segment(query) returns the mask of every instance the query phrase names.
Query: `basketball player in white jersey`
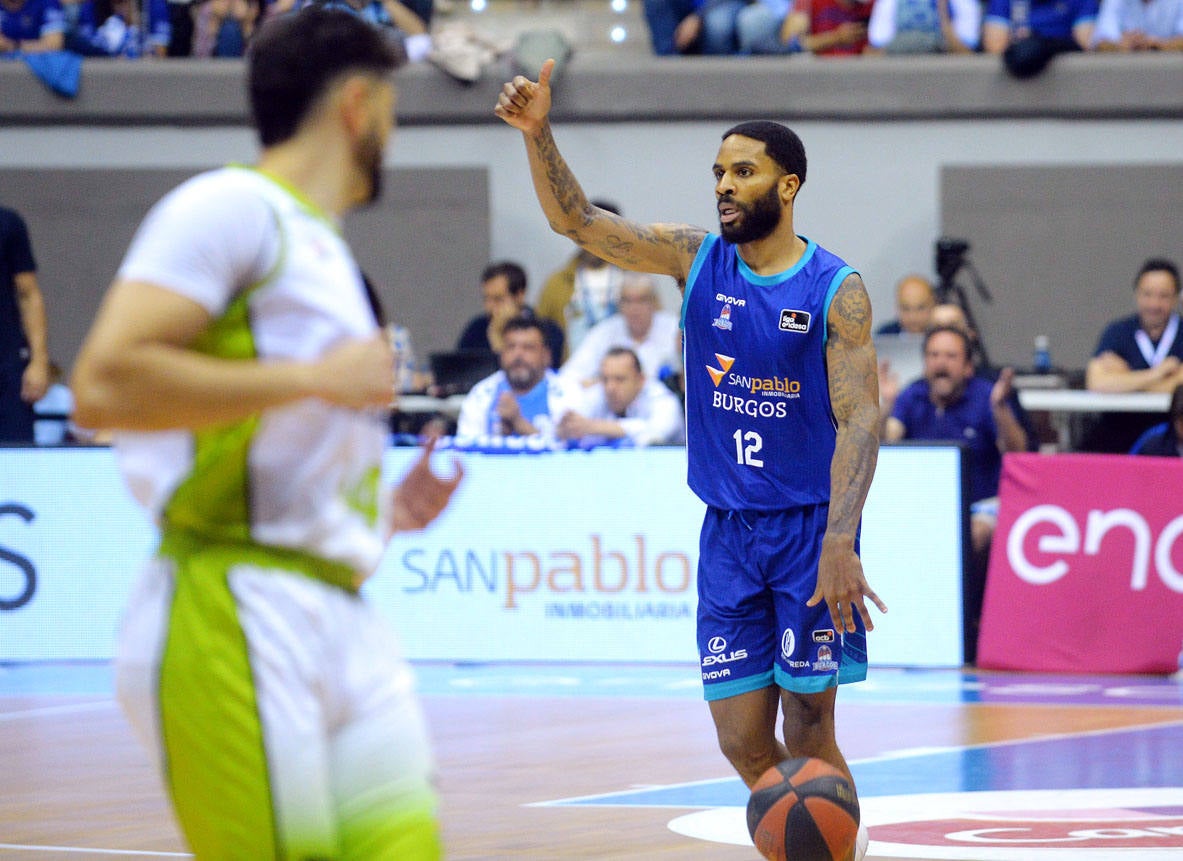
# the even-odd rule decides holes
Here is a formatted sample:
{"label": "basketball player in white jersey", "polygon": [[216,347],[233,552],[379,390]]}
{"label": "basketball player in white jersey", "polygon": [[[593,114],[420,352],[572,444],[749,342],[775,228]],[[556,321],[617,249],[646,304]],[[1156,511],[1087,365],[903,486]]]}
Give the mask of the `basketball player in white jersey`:
{"label": "basketball player in white jersey", "polygon": [[201,174],[163,197],[142,223],[82,349],[72,381],[81,425],[116,430],[116,449],[129,487],[157,521],[162,539],[131,597],[119,638],[116,688],[127,715],[161,767],[185,840],[199,859],[435,859],[441,854],[427,732],[398,641],[358,593],[394,531],[425,527],[443,510],[462,475],[441,480],[429,468],[430,445],[396,490],[384,493],[379,476],[396,376],[395,359],[338,222],[342,213],[377,196],[383,149],[392,130],[398,56],[379,31],[347,12],[313,7],[268,23],[257,35],[248,58],[250,104],[263,150],[255,167],[234,166]]}

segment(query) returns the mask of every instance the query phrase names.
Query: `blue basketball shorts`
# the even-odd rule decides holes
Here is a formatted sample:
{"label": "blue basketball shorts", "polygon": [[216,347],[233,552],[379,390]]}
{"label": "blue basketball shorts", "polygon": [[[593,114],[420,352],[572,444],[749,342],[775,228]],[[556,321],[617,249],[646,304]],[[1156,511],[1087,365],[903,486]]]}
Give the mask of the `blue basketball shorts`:
{"label": "blue basketball shorts", "polygon": [[774,685],[798,693],[817,693],[832,686],[865,680],[867,670],[866,635],[862,619],[855,613],[856,632],[847,635],[834,629],[826,602],[805,606],[815,589],[822,542],[829,508],[823,504],[769,512],[727,511],[708,506],[699,539],[697,637],[705,699],[717,700]]}

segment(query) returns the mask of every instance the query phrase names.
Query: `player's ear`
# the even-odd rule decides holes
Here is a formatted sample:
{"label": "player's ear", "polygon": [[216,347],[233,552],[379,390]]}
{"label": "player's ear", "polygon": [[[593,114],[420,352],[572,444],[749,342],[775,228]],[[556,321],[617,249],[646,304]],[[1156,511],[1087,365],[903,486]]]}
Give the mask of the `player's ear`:
{"label": "player's ear", "polygon": [[781,176],[779,182],[781,198],[784,203],[789,203],[793,201],[800,187],[800,180],[796,174],[789,173]]}
{"label": "player's ear", "polygon": [[340,83],[335,100],[335,105],[343,124],[351,135],[360,136],[368,126],[368,106],[371,90],[372,82],[363,75],[350,75]]}

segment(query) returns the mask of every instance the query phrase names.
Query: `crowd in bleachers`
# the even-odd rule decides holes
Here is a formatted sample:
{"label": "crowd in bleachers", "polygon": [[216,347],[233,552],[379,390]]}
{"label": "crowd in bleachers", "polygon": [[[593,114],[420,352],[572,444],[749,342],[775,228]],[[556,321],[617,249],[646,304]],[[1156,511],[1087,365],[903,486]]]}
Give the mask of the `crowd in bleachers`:
{"label": "crowd in bleachers", "polygon": [[[653,53],[660,55],[788,55],[800,53],[839,56],[984,52],[1001,56],[1008,70],[1020,78],[1038,74],[1056,54],[1074,51],[1183,51],[1183,0],[828,0],[642,0]],[[0,54],[67,50],[88,57],[241,57],[256,27],[266,20],[313,0],[3,0],[0,4]],[[433,26],[433,0],[315,0],[352,11],[387,30],[412,61],[431,60],[446,72],[464,81],[476,80],[489,60],[510,47],[481,37],[466,25]]]}
{"label": "crowd in bleachers", "polygon": [[1055,54],[1071,51],[1183,50],[1183,3],[1178,0],[978,0],[645,0],[645,14],[656,54],[750,55],[811,53],[826,56],[849,56],[863,54],[916,54],[984,52],[1002,56],[1008,70],[1022,78],[1039,73]]}

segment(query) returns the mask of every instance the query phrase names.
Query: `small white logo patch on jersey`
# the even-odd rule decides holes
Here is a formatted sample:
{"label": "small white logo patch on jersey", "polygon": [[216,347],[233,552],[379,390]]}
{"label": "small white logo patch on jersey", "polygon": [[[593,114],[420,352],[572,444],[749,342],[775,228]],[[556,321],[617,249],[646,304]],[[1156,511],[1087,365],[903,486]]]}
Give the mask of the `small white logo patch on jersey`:
{"label": "small white logo patch on jersey", "polygon": [[808,332],[810,328],[811,318],[810,312],[798,310],[782,309],[780,313],[779,330],[786,331],[804,333]]}

